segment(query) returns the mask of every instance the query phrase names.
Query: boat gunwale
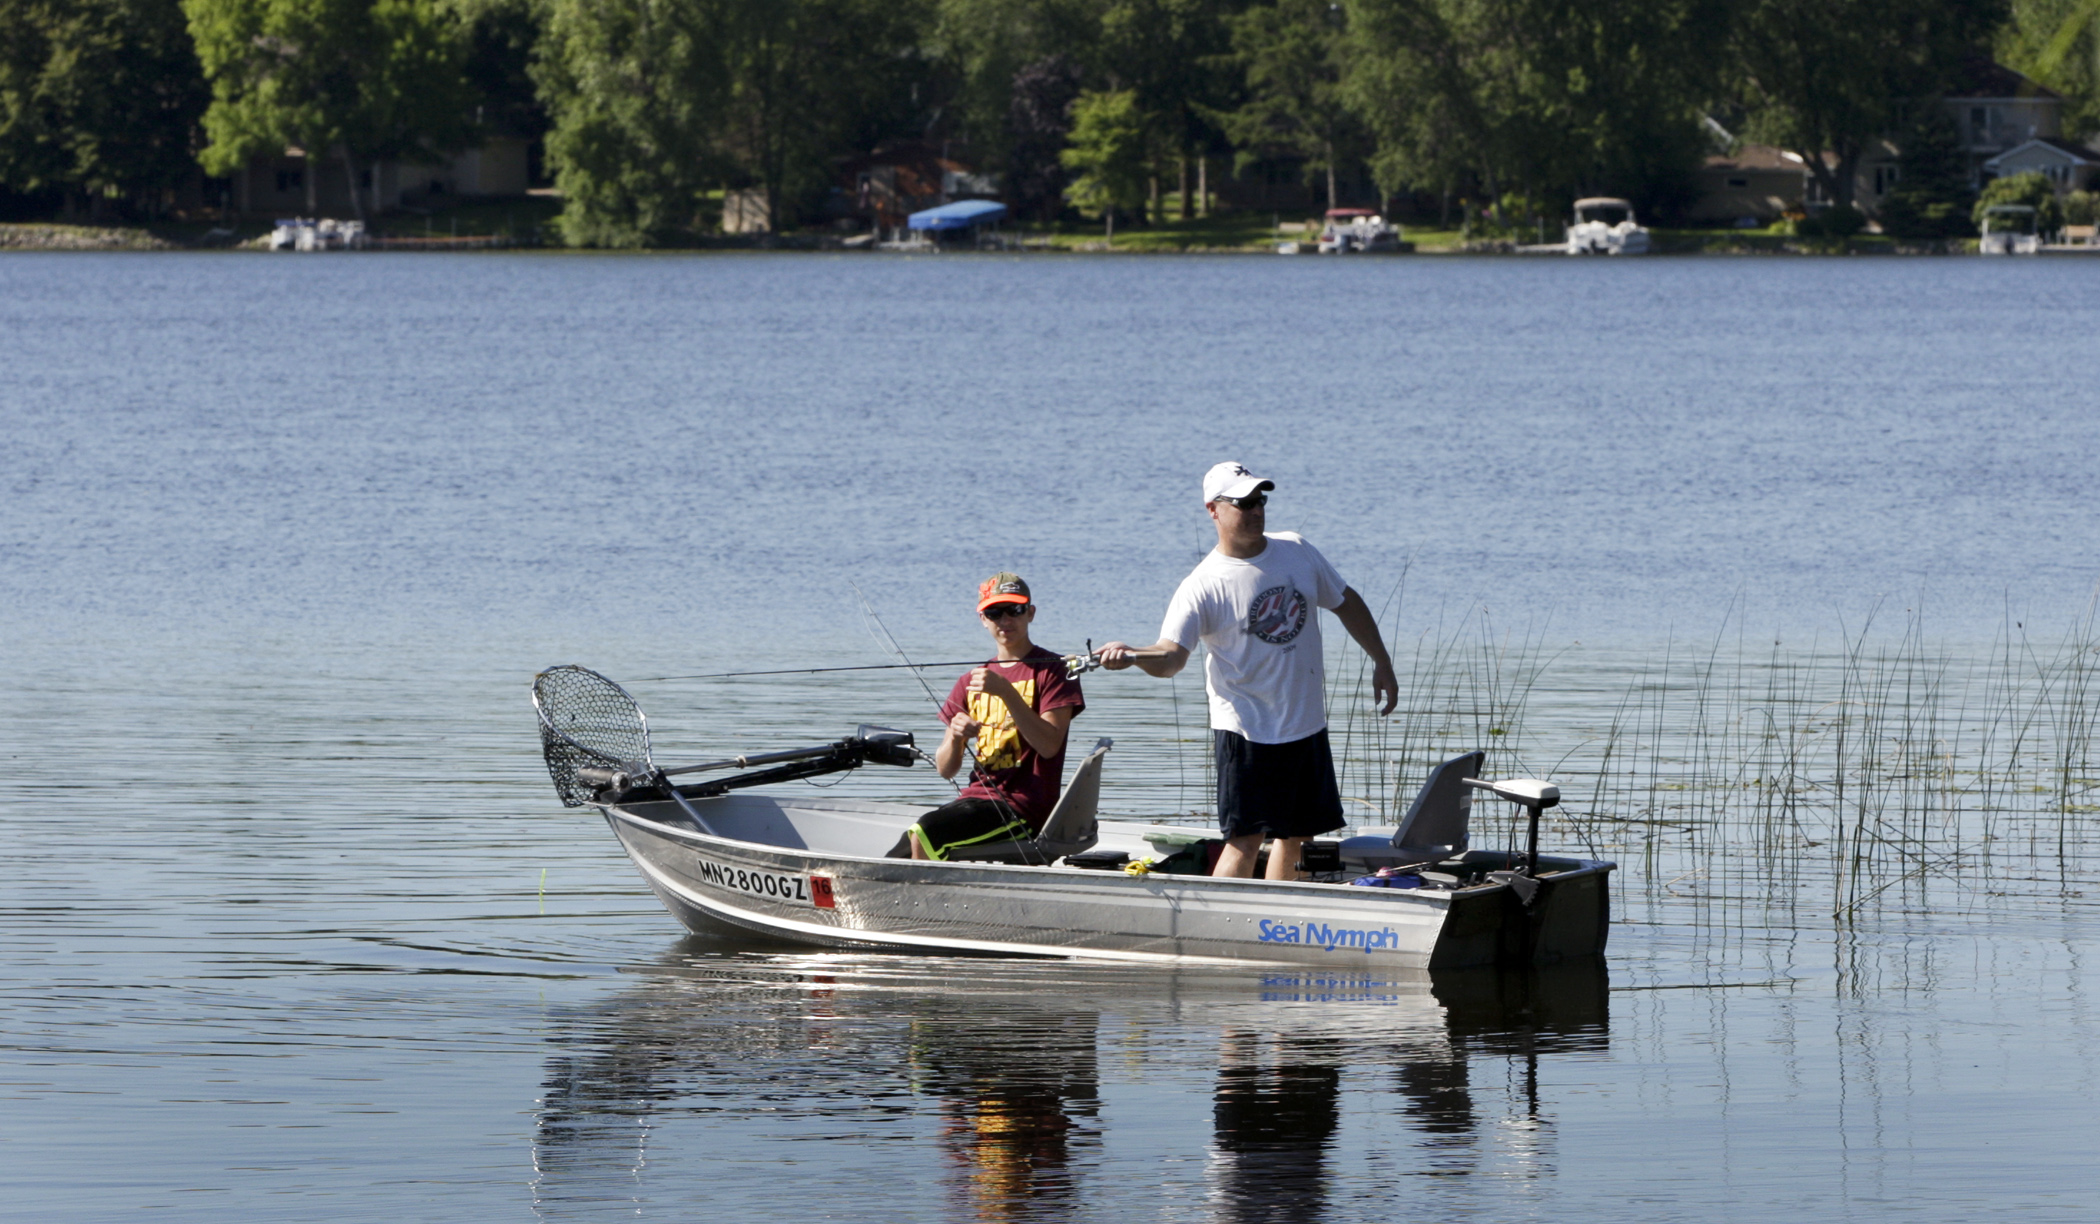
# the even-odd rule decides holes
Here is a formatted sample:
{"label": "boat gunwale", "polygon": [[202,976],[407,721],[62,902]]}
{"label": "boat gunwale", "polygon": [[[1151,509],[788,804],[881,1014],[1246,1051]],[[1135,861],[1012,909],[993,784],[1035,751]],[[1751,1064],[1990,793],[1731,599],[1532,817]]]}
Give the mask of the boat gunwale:
{"label": "boat gunwale", "polygon": [[[608,820],[618,819],[699,849],[712,844],[833,863],[857,863],[890,867],[908,863],[912,868],[972,872],[1015,871],[1102,882],[1124,879],[1131,883],[1185,881],[1188,888],[1244,888],[1310,890],[1313,896],[1332,897],[1335,889],[1349,890],[1349,895],[1383,903],[1443,904],[1511,889],[1507,882],[1487,881],[1457,889],[1371,889],[1349,883],[1146,872],[1133,874],[1117,870],[980,861],[908,860],[839,853],[731,838],[656,819],[617,804],[591,802]],[[1618,868],[1614,861],[1541,856],[1542,860],[1575,863],[1575,868],[1540,873],[1539,879],[1557,882],[1591,874],[1609,874]]]}

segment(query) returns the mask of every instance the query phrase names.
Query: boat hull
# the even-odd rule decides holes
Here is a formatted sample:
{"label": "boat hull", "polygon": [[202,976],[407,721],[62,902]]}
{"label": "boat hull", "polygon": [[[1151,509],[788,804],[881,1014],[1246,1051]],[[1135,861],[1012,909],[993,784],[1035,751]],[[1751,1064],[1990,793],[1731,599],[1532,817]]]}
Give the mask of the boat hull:
{"label": "boat hull", "polygon": [[[697,933],[726,927],[807,946],[928,950],[1160,963],[1301,965],[1336,969],[1437,968],[1550,962],[1601,955],[1607,929],[1609,863],[1552,860],[1529,907],[1504,883],[1452,890],[1363,888],[1325,884],[977,863],[930,862],[828,852],[797,836],[791,804],[768,825],[765,811],[744,797],[725,827],[758,840],[700,832],[666,803],[604,808],[607,821],[653,891],[681,924]],[[833,805],[832,811],[864,815],[876,805]]]}

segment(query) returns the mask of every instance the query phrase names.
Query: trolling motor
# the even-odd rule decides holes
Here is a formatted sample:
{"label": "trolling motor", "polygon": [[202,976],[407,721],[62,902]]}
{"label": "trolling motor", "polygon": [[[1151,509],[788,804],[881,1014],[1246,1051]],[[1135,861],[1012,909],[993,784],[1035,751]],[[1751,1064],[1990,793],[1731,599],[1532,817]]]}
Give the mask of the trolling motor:
{"label": "trolling motor", "polygon": [[1528,813],[1528,844],[1523,866],[1520,871],[1490,872],[1488,878],[1509,884],[1524,904],[1529,906],[1538,888],[1537,877],[1539,826],[1543,810],[1561,802],[1557,785],[1535,779],[1513,779],[1500,781],[1466,778],[1462,780],[1464,786],[1488,791],[1524,807]]}

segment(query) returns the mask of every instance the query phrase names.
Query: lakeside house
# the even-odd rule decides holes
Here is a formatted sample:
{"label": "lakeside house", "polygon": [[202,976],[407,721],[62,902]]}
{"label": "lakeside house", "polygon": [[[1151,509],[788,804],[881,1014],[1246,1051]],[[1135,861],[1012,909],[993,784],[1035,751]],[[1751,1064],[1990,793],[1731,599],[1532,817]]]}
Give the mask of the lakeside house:
{"label": "lakeside house", "polygon": [[[2100,179],[2100,151],[2062,136],[2063,95],[1997,63],[1977,59],[1965,65],[1956,87],[1939,101],[1956,128],[1970,168],[1971,184],[1978,189],[1992,178],[2033,170],[2045,174],[2061,193],[2090,187]],[[1752,218],[1766,224],[1793,208],[1831,203],[1799,155],[1766,145],[1742,145],[1731,154],[1708,157],[1699,174],[1700,198],[1687,214],[1692,221],[1729,224]],[[1854,204],[1874,216],[1900,181],[1901,150],[1892,137],[1874,140],[1855,168]]]}
{"label": "lakeside house", "polygon": [[2093,190],[2100,181],[2100,151],[2064,137],[2046,136],[2031,139],[1983,163],[1983,170],[1994,178],[2036,171],[2053,183],[2059,196],[2076,190]]}
{"label": "lakeside house", "polygon": [[1732,154],[1708,156],[1698,175],[1700,196],[1686,216],[1693,223],[1733,225],[1752,218],[1759,225],[1769,224],[1807,197],[1810,176],[1800,156],[1769,145],[1743,145]]}
{"label": "lakeside house", "polygon": [[327,156],[308,157],[302,149],[288,148],[280,155],[255,158],[228,180],[228,203],[239,214],[254,216],[306,215],[309,211],[307,175],[315,176],[312,211],[324,216],[347,217],[357,215],[359,201],[369,213],[441,206],[469,198],[526,195],[529,185],[528,141],[520,137],[494,135],[478,146],[426,162],[383,160],[359,167],[357,201],[351,200],[345,166],[339,158]]}
{"label": "lakeside house", "polygon": [[878,233],[903,230],[911,214],[966,199],[996,199],[1000,193],[996,176],[979,172],[973,164],[945,143],[939,146],[909,140],[880,146],[869,154],[839,163],[838,180],[840,186],[828,211],[842,218],[856,218]]}

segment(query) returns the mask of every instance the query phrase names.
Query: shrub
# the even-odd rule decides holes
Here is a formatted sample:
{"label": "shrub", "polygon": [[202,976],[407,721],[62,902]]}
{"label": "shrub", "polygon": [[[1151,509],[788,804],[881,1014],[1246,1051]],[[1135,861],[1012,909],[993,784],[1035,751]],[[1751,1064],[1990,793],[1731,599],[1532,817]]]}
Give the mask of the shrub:
{"label": "shrub", "polygon": [[1919,192],[1899,190],[1890,195],[1883,205],[1880,218],[1884,233],[1899,239],[1932,241],[1974,236],[1977,232],[1969,217],[1969,205],[1962,201],[1935,200]]}
{"label": "shrub", "polygon": [[1863,231],[1868,223],[1865,215],[1855,207],[1847,205],[1838,205],[1824,211],[1818,219],[1823,234],[1835,238],[1848,238]]}
{"label": "shrub", "polygon": [[2059,229],[2064,222],[2063,213],[2052,183],[2040,172],[2025,172],[1996,179],[1985,186],[1972,212],[1972,220],[1980,227],[1987,209],[1995,205],[2026,205],[2037,209],[2037,232],[2047,233]]}
{"label": "shrub", "polygon": [[2096,225],[2096,215],[2100,215],[2100,197],[2091,192],[2082,190],[2069,193],[2063,203],[2063,218],[2066,225]]}

